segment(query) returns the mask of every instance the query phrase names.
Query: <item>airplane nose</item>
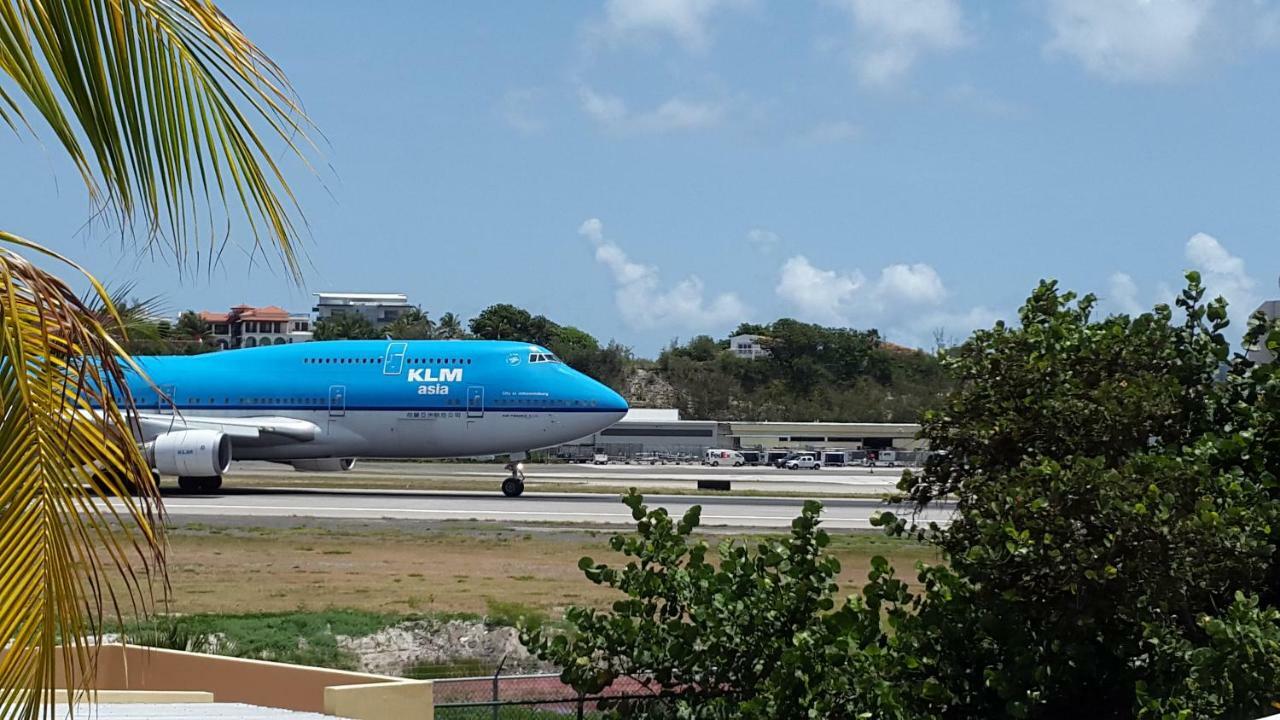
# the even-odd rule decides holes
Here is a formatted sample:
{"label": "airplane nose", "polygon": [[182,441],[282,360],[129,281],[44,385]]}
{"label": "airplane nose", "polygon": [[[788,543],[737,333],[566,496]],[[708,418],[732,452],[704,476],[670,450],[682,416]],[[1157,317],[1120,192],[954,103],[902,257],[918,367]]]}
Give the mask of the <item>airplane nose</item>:
{"label": "airplane nose", "polygon": [[629,409],[627,401],[618,393],[608,386],[593,379],[587,378],[593,387],[592,397],[594,405],[613,422],[621,419]]}

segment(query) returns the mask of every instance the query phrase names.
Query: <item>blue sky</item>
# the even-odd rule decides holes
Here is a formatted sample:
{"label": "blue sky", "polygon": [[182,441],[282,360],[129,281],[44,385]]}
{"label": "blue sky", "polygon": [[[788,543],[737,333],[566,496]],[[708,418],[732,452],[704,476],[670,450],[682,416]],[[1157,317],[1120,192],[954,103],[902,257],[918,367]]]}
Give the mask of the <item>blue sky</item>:
{"label": "blue sky", "polygon": [[604,0],[552,3],[473,3],[225,0],[223,9],[286,70],[322,135],[319,173],[292,173],[309,222],[307,287],[292,289],[284,275],[229,252],[214,272],[182,276],[162,256],[135,261],[111,227],[84,226],[91,209],[80,183],[55,148],[0,134],[0,156],[19,171],[0,174],[2,226],[66,252],[106,279],[138,281],[140,294],[164,294],[171,309],[217,309],[244,302],[307,309],[314,290],[401,291],[434,315],[450,310],[468,317],[492,302],[512,302],[652,355],[669,340],[706,332],[722,337],[741,320],[768,321],[781,316],[880,329],[890,340],[928,347],[935,327],[957,337],[1012,313],[1039,278],[1100,294],[1107,310],[1132,311],[1171,298],[1185,268],[1199,267],[1242,316],[1276,291],[1280,262],[1280,3],[1246,0],[1017,0],[1001,4],[944,0]]}

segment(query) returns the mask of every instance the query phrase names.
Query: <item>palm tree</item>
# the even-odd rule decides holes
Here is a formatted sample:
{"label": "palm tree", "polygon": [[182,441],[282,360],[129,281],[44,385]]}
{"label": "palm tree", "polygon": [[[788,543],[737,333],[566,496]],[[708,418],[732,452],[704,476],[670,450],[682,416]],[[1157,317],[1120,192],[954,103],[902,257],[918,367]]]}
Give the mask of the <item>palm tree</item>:
{"label": "palm tree", "polygon": [[[116,223],[125,238],[142,237],[136,250],[168,254],[184,274],[212,265],[232,228],[243,229],[249,254],[262,255],[299,279],[297,205],[274,156],[282,148],[298,155],[310,127],[281,71],[209,0],[0,0],[0,123],[20,134],[46,132],[69,156],[101,216]],[[153,578],[166,585],[158,492],[134,434],[133,403],[120,379],[132,361],[112,332],[129,330],[108,290],[77,264],[40,244],[4,230],[0,216],[0,391],[6,403],[0,421],[0,636],[0,718],[51,716],[54,685],[68,676],[85,688],[93,682],[97,646],[107,617],[151,608]],[[66,283],[31,261],[36,256],[87,278],[98,309],[78,299]],[[5,162],[6,174],[22,171]],[[116,497],[115,510],[101,500]],[[55,673],[61,659],[65,675]]]}
{"label": "palm tree", "polygon": [[447,312],[441,315],[436,325],[435,337],[443,339],[458,339],[466,336],[461,320],[453,312]]}
{"label": "palm tree", "polygon": [[[93,311],[97,319],[117,342],[125,343],[131,340],[160,340],[160,331],[156,319],[161,313],[162,300],[158,295],[140,299],[132,296],[137,285],[131,281],[109,289],[109,304],[91,292],[82,296],[82,302]],[[115,312],[110,311],[110,307],[114,307]]]}
{"label": "palm tree", "polygon": [[178,321],[171,331],[171,338],[183,342],[193,342],[201,345],[211,342],[213,338],[213,330],[210,324],[193,311],[188,310],[183,312],[179,317]]}
{"label": "palm tree", "polygon": [[386,334],[393,338],[401,340],[411,340],[430,339],[435,336],[436,324],[430,319],[428,315],[419,308],[412,308],[404,313],[385,328]]}
{"label": "palm tree", "polygon": [[344,313],[332,317],[320,320],[315,323],[313,335],[316,340],[376,339],[383,336],[373,324],[362,315],[351,313]]}

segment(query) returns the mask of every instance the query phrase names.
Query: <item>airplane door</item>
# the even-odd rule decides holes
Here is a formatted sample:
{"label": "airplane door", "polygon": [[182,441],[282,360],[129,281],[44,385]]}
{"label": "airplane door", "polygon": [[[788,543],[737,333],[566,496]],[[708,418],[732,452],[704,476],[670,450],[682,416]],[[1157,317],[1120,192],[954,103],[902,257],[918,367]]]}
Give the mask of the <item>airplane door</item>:
{"label": "airplane door", "polygon": [[157,411],[162,414],[173,414],[175,400],[176,400],[176,385],[163,385],[158,387],[160,392],[157,397]]}
{"label": "airplane door", "polygon": [[346,389],[344,385],[332,385],[329,389],[329,417],[341,417],[345,416],[346,408]]}
{"label": "airplane door", "polygon": [[383,366],[383,371],[384,375],[400,375],[404,367],[404,360],[407,349],[407,343],[399,342],[401,343],[391,343],[387,346]]}
{"label": "airplane door", "polygon": [[483,386],[468,386],[467,403],[467,418],[481,418],[484,414],[484,390]]}

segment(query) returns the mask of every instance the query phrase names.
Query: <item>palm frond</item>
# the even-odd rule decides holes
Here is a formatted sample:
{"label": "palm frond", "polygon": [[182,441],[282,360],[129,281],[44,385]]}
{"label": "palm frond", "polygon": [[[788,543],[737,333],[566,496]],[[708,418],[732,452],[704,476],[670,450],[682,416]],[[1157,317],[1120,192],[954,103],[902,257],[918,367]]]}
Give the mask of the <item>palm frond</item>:
{"label": "palm frond", "polygon": [[[0,230],[0,393],[4,402],[0,425],[0,564],[0,645],[8,648],[0,658],[0,718],[54,716],[53,691],[59,681],[90,682],[105,616],[147,611],[153,571],[164,567],[157,489],[136,440],[136,425],[130,418],[131,397],[119,379],[129,359],[92,310],[61,281],[12,250],[12,246],[70,263],[40,246]],[[109,315],[116,315],[106,289],[85,273]],[[129,496],[129,485],[137,485],[138,498]]]}
{"label": "palm frond", "polygon": [[299,279],[298,204],[266,142],[270,137],[306,162],[307,132],[311,127],[281,70],[209,0],[5,0],[0,3],[0,73],[8,76],[17,94],[0,85],[0,120],[15,128],[28,120],[16,98],[25,98],[69,153],[93,198],[119,210],[123,225],[139,214],[149,230],[149,242],[164,242],[180,266],[194,254],[197,267],[215,262],[226,234],[246,229],[256,255],[268,240],[295,279]]}

